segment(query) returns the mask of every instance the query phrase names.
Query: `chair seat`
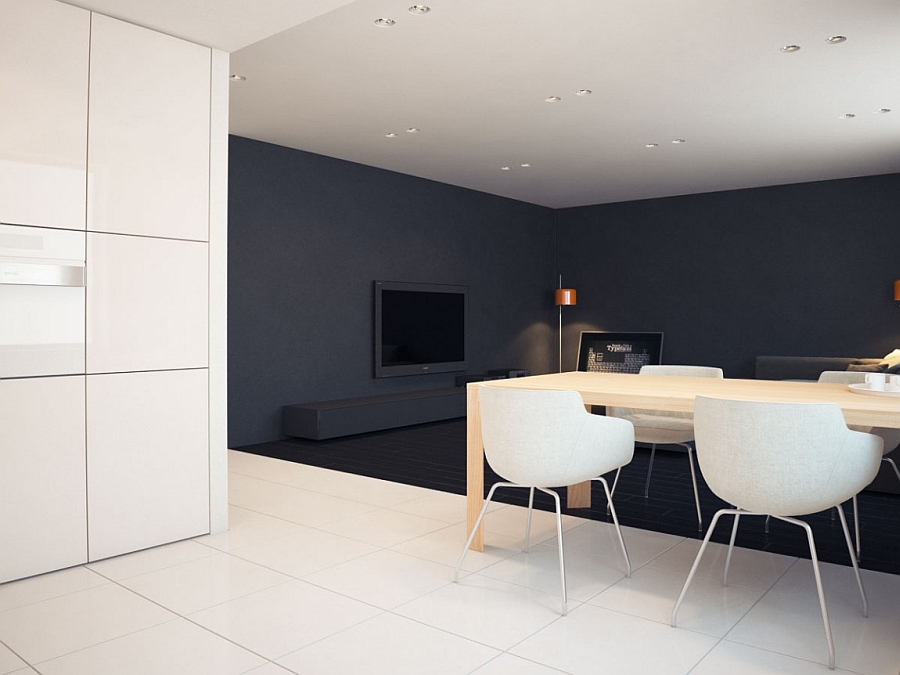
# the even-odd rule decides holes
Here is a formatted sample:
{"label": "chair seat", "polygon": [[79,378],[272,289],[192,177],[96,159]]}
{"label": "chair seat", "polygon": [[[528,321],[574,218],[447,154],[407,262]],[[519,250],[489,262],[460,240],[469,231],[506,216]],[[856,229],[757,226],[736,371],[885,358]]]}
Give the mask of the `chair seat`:
{"label": "chair seat", "polygon": [[657,413],[645,413],[635,412],[623,417],[634,424],[636,442],[663,444],[670,443],[684,443],[694,440],[694,427],[692,418],[675,417]]}

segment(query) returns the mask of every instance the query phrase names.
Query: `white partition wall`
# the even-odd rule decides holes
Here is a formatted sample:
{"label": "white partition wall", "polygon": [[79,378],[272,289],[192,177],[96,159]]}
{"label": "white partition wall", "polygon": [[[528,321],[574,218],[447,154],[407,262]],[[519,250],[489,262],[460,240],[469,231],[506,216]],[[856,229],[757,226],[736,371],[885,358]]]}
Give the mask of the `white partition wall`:
{"label": "white partition wall", "polygon": [[2,416],[0,427],[0,508],[0,583],[14,579],[81,563],[87,561],[85,466],[84,376],[12,379],[0,381],[0,409]]}
{"label": "white partition wall", "polygon": [[87,373],[94,373],[199,368],[208,367],[208,243],[88,232],[87,348]]}
{"label": "white partition wall", "polygon": [[95,560],[209,532],[209,492],[207,407],[208,377],[206,369],[99,375],[88,375],[87,380],[87,487],[90,503],[88,522],[89,560]]}
{"label": "white partition wall", "polygon": [[[0,582],[227,528],[226,415],[226,260],[228,54],[50,0],[0,0],[5,22],[0,43],[0,71],[16,75],[8,82],[17,104],[0,108],[0,223],[28,224],[27,230],[46,233],[75,228],[86,238],[84,304],[80,319],[85,365],[73,376],[58,371],[0,372]],[[40,307],[19,314],[39,320]]]}
{"label": "white partition wall", "polygon": [[88,230],[136,234],[207,241],[209,209],[210,49],[94,13],[92,22],[88,165]]}
{"label": "white partition wall", "polygon": [[49,0],[0,0],[0,63],[3,67],[3,103],[0,107],[0,222],[83,230],[85,226],[85,180],[88,68],[88,49],[90,37],[90,12]]}

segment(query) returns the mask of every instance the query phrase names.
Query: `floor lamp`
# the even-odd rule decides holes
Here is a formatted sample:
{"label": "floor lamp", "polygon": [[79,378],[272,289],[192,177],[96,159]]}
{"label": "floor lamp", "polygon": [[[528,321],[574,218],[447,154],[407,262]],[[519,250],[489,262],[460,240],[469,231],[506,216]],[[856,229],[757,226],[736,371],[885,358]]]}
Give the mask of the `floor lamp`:
{"label": "floor lamp", "polygon": [[576,305],[576,290],[571,288],[562,288],[561,275],[559,276],[559,287],[555,293],[555,303],[559,309],[559,372],[562,373],[562,306],[572,306]]}

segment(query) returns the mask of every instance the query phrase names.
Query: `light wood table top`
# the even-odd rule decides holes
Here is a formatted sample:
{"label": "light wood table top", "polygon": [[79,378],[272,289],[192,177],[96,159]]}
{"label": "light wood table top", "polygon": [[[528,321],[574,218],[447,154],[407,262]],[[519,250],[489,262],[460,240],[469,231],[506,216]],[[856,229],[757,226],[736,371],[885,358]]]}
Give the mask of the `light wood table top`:
{"label": "light wood table top", "polygon": [[[830,403],[840,406],[848,425],[900,428],[900,398],[865,395],[851,392],[847,385],[804,382],[705,378],[576,372],[562,373],[467,384],[467,505],[468,533],[472,528],[483,503],[483,463],[484,459],[478,398],[479,387],[486,386],[519,389],[570,390],[579,391],[586,406],[599,405],[674,411],[692,412],[696,395],[739,400],[796,403]],[[478,533],[471,548],[483,551],[483,533]]]}

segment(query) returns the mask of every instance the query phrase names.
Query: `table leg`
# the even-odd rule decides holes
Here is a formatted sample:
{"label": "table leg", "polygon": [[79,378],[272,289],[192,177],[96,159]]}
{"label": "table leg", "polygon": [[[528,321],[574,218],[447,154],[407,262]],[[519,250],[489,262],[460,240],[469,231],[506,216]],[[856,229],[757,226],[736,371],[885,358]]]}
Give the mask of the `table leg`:
{"label": "table leg", "polygon": [[591,508],[591,480],[574,485],[567,486],[567,508]]}
{"label": "table leg", "polygon": [[[467,386],[467,526],[466,531],[467,537],[471,532],[484,503],[484,454],[479,405],[479,386]],[[471,543],[470,550],[480,551],[484,550],[483,524]]]}
{"label": "table leg", "polygon": [[[567,508],[591,508],[591,482],[587,481],[574,485],[568,486],[567,493]],[[592,410],[592,405],[584,405],[589,414]]]}

